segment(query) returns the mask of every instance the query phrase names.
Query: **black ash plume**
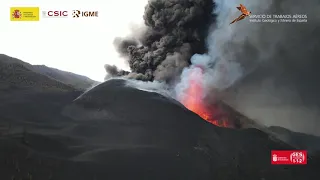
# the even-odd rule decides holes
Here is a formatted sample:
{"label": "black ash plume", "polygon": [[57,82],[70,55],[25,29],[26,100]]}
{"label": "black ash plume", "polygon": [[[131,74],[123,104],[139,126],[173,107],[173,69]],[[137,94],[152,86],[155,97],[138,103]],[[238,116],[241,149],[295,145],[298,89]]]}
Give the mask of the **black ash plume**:
{"label": "black ash plume", "polygon": [[[113,68],[111,72],[113,75],[126,75],[130,78],[147,81],[155,80],[168,82],[178,76],[184,68],[190,66],[190,58],[194,53],[206,53],[206,45],[205,40],[208,34],[209,27],[213,22],[215,18],[211,11],[215,8],[212,0],[150,0],[145,8],[145,12],[143,16],[146,28],[142,34],[138,37],[120,38],[116,38],[114,42],[117,51],[128,60],[131,71],[128,75],[122,71]],[[106,65],[108,73],[110,73],[110,67]]]}

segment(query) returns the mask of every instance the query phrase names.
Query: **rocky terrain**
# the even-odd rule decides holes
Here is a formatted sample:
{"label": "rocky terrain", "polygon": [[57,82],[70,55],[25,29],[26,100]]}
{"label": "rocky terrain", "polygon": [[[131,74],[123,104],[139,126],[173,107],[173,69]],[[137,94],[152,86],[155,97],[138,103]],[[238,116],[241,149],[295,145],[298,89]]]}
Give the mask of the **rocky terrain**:
{"label": "rocky terrain", "polygon": [[[154,92],[140,90],[127,84],[127,80],[117,79],[109,80],[84,93],[77,88],[18,64],[10,65],[6,62],[0,61],[0,75],[1,79],[0,104],[0,180],[66,180],[75,179],[79,180],[132,179],[156,179],[210,180],[214,179],[223,180],[317,180],[319,174],[318,169],[320,162],[316,153],[308,159],[308,164],[303,166],[276,166],[270,164],[270,150],[295,149],[294,145],[284,142],[257,128],[233,129],[217,127],[207,122],[172,99]],[[299,134],[289,131],[285,131],[286,135],[292,137]],[[284,133],[284,129],[272,127],[275,132]],[[307,140],[309,136],[304,137],[300,135],[301,141]],[[316,136],[312,143],[318,142]]]}

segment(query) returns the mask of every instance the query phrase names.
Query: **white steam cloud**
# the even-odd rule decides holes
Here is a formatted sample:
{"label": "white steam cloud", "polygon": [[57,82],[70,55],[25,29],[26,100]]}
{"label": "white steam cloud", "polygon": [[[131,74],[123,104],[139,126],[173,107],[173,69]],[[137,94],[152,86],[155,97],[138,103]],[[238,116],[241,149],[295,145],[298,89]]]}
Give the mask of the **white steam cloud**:
{"label": "white steam cloud", "polygon": [[[211,27],[212,30],[207,39],[208,53],[206,54],[195,54],[191,59],[192,65],[184,70],[181,76],[181,82],[176,87],[176,94],[183,94],[189,85],[189,78],[194,78],[189,75],[198,68],[201,67],[204,69],[204,75],[198,81],[202,83],[206,92],[210,92],[213,90],[223,90],[230,87],[238,80],[245,75],[248,70],[242,67],[241,63],[237,58],[235,52],[237,51],[241,51],[241,47],[228,49],[227,46],[230,44],[240,44],[244,42],[249,34],[256,29],[246,27],[248,26],[248,22],[242,22],[234,25],[230,25],[231,21],[240,15],[240,11],[235,7],[239,6],[239,1],[231,0],[232,1],[218,0],[216,2],[216,7],[213,13],[217,15],[217,20]],[[262,9],[260,8],[261,3],[245,1],[242,2],[249,9]]]}
{"label": "white steam cloud", "polygon": [[[259,1],[247,0],[238,1],[234,0],[215,0],[217,6],[214,12],[217,16],[217,22],[212,25],[212,30],[207,38],[208,54],[195,54],[192,58],[192,65],[185,69],[181,75],[181,80],[177,85],[174,92],[178,95],[184,94],[190,83],[191,73],[202,67],[203,75],[197,80],[202,84],[207,97],[215,97],[218,92],[227,91],[228,95],[225,100],[235,108],[248,116],[257,120],[261,123],[267,125],[279,125],[296,131],[319,134],[320,103],[314,100],[319,97],[317,93],[320,88],[315,76],[319,77],[319,68],[319,53],[315,50],[319,45],[318,37],[320,16],[319,15],[319,1],[311,0],[307,2],[283,0],[276,1],[272,0]],[[249,21],[249,17],[232,25],[228,24],[242,13],[236,8],[241,3],[253,14],[302,14],[307,15],[308,23],[254,23]],[[266,86],[266,81],[271,82]]]}

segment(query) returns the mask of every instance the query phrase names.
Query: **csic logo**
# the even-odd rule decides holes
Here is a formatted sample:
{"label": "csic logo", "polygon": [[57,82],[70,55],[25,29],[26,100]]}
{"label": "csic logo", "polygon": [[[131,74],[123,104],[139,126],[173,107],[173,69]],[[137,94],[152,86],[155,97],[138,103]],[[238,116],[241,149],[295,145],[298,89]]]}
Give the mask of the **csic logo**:
{"label": "csic logo", "polygon": [[61,11],[58,10],[54,11],[42,11],[43,17],[48,18],[67,18],[68,16],[68,11]]}
{"label": "csic logo", "polygon": [[73,18],[88,17],[98,17],[98,11],[87,11],[73,10]]}

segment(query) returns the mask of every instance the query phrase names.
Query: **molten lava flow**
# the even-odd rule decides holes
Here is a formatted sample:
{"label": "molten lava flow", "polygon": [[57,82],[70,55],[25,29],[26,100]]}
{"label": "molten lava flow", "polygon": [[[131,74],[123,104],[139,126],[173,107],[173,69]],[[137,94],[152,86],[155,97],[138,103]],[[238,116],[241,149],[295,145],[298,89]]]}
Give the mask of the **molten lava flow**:
{"label": "molten lava flow", "polygon": [[228,123],[228,119],[229,119],[223,111],[215,105],[211,105],[210,107],[204,103],[203,98],[204,94],[203,83],[203,71],[200,67],[198,68],[194,68],[190,74],[188,87],[185,92],[185,96],[181,99],[181,103],[187,108],[197,114],[205,120],[215,125],[223,127],[233,127]]}

